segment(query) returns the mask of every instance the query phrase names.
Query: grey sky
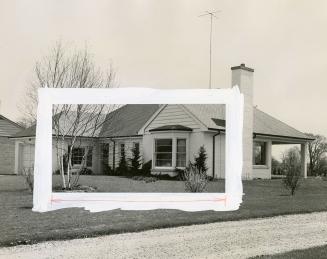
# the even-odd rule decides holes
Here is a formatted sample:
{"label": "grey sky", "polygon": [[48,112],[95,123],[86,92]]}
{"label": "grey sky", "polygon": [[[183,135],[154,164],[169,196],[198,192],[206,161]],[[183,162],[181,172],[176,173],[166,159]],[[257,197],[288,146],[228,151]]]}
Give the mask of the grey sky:
{"label": "grey sky", "polygon": [[33,69],[35,62],[45,55],[54,42],[61,39],[64,44],[83,47],[87,43],[97,63],[101,66],[107,66],[112,62],[115,68],[120,86],[135,86],[165,88],[206,88],[208,84],[208,74],[209,18],[197,18],[205,10],[222,10],[214,24],[213,65],[213,86],[221,88],[230,87],[230,67],[243,63],[255,69],[254,103],[262,110],[270,114],[302,131],[320,133],[327,136],[327,122],[325,118],[327,94],[326,74],[327,70],[327,1],[289,0],[254,0],[250,1],[228,0],[201,1],[159,0],[86,1],[78,0],[61,1],[39,0],[27,1],[1,0],[0,7],[0,97],[2,104],[1,113],[12,119],[20,117],[17,106],[21,100],[24,90],[33,78]]}

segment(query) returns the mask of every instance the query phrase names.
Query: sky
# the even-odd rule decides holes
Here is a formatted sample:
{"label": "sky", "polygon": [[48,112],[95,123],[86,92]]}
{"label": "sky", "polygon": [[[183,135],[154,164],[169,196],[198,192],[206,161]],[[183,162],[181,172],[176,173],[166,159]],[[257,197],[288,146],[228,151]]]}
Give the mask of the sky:
{"label": "sky", "polygon": [[203,0],[199,1],[187,0],[123,0],[119,1],[83,0],[69,0],[65,1],[51,0],[0,0],[0,96],[1,104],[0,113],[16,121],[21,115],[17,107],[21,105],[26,89],[33,80],[35,63],[47,54],[57,41],[74,48],[82,48],[87,45],[97,65],[104,68],[112,64],[115,69],[117,81],[120,87],[191,88],[208,88],[209,54],[209,17],[197,17],[207,10],[220,10],[213,24],[212,84],[213,88],[227,88],[231,86],[231,74],[230,67],[243,63],[254,69],[254,104],[260,109],[303,132],[310,132],[327,136],[327,121],[325,117],[327,96],[327,1],[323,0],[242,0]]}

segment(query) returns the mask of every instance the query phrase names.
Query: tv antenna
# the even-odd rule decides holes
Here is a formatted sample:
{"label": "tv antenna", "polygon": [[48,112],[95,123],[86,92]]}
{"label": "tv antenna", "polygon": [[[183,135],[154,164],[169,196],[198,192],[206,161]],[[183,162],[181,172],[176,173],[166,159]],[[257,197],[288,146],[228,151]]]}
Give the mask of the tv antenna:
{"label": "tv antenna", "polygon": [[209,89],[211,89],[211,82],[212,64],[212,32],[213,18],[218,19],[218,18],[215,14],[221,11],[214,11],[208,12],[210,11],[205,11],[205,13],[198,16],[199,17],[206,16],[210,15],[210,39],[209,56]]}

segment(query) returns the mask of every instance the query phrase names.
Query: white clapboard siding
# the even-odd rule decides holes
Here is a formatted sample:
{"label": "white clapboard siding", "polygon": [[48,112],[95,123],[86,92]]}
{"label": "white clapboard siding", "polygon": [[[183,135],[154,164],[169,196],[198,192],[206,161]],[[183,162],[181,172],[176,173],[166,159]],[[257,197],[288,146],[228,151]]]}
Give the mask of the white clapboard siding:
{"label": "white clapboard siding", "polygon": [[[143,146],[142,143],[142,139],[140,138],[134,139],[136,138],[127,138],[123,139],[115,140],[115,168],[117,168],[119,164],[120,158],[120,144],[124,143],[125,145],[125,156],[127,160],[131,158],[132,158],[132,150],[134,146],[134,142],[138,142],[139,144],[141,160],[142,163]],[[108,159],[110,168],[113,168],[113,142],[109,143],[109,159]]]}
{"label": "white clapboard siding", "polygon": [[197,129],[201,127],[200,126],[196,120],[194,119],[188,114],[183,109],[180,105],[167,105],[156,117],[148,126],[145,131],[149,131],[151,129],[163,126],[172,125],[180,125],[188,127],[193,129]]}
{"label": "white clapboard siding", "polygon": [[215,177],[217,178],[224,179],[225,177],[225,140],[225,135],[221,134],[215,137],[216,148],[215,151]]}

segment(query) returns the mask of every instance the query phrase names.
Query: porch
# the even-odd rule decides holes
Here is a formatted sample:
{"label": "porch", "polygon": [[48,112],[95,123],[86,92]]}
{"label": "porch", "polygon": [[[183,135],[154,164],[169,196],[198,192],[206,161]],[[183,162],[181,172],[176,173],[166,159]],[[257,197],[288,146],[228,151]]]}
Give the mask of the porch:
{"label": "porch", "polygon": [[[261,134],[254,134],[253,141],[254,141],[253,150],[253,173],[252,178],[258,178],[255,176],[262,175],[269,175],[270,179],[272,175],[272,154],[273,146],[288,145],[299,145],[300,149],[301,161],[301,175],[303,178],[307,178],[308,151],[308,143],[313,140],[309,138],[306,139],[304,138],[287,137],[283,136],[277,136]],[[259,160],[261,159],[265,161],[265,164],[261,165],[259,161],[258,165],[258,158],[255,154],[259,152],[261,153]]]}

